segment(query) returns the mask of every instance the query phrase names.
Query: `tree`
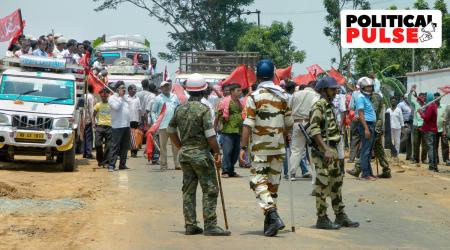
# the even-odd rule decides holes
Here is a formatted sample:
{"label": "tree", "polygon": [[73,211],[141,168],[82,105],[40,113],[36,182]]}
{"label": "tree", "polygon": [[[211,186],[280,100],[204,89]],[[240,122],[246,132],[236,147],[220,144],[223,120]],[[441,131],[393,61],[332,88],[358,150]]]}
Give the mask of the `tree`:
{"label": "tree", "polygon": [[341,71],[344,69],[344,56],[343,49],[341,45],[341,28],[340,13],[348,3],[352,3],[353,9],[370,9],[369,1],[365,0],[324,0],[323,3],[326,10],[328,14],[325,18],[327,25],[323,31],[325,35],[329,38],[331,44],[337,46],[339,54],[339,63],[338,70]]}
{"label": "tree", "polygon": [[100,11],[111,9],[116,9],[121,5],[126,3],[131,4],[142,10],[146,11],[149,16],[155,18],[163,24],[170,26],[171,30],[169,36],[173,42],[168,42],[167,47],[170,53],[160,53],[159,56],[164,59],[171,61],[176,60],[180,51],[201,50],[213,49],[233,51],[240,36],[252,26],[239,18],[243,7],[248,6],[254,2],[254,0],[198,0],[194,1],[180,0],[92,0],[95,2],[102,2],[95,10]]}
{"label": "tree", "polygon": [[262,58],[270,58],[278,68],[283,68],[293,64],[294,63],[300,63],[304,61],[306,55],[304,51],[300,51],[292,44],[291,37],[294,29],[291,22],[287,22],[286,24],[279,22],[273,22],[269,27],[254,27],[247,31],[239,40],[237,46],[237,51],[259,52]]}

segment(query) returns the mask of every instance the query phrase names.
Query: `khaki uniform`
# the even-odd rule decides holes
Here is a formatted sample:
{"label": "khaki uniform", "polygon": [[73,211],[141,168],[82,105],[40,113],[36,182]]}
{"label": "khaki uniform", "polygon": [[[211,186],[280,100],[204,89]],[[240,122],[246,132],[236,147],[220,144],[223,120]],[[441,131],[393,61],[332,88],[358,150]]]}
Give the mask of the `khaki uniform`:
{"label": "khaki uniform", "polygon": [[197,226],[196,209],[196,192],[198,183],[200,183],[203,195],[203,216],[205,229],[216,227],[217,221],[216,211],[218,192],[218,186],[215,171],[214,161],[207,142],[207,138],[215,136],[215,133],[211,119],[210,109],[205,105],[201,103],[199,97],[198,99],[191,97],[187,103],[178,107],[175,112],[174,116],[169,124],[168,132],[172,134],[178,132],[182,146],[179,156],[179,161],[182,167],[183,175],[183,185],[182,189],[183,195],[183,210],[186,226],[191,225]]}
{"label": "khaki uniform", "polygon": [[315,190],[317,215],[321,217],[326,215],[326,211],[328,206],[325,199],[330,196],[333,209],[336,215],[344,212],[344,205],[342,201],[342,195],[341,191],[343,183],[343,174],[339,166],[337,146],[341,139],[340,132],[333,109],[333,105],[323,98],[322,98],[312,106],[310,117],[310,125],[307,130],[309,135],[312,137],[320,133],[325,143],[328,144],[334,155],[332,163],[328,164],[324,160],[316,154],[312,152],[312,159],[315,165],[317,174],[315,186]]}
{"label": "khaki uniform", "polygon": [[291,111],[288,105],[288,99],[283,90],[277,88],[273,83],[267,82],[262,82],[257,90],[248,97],[246,105],[246,110],[247,116],[243,124],[251,128],[251,140],[252,142],[250,152],[253,157],[252,162],[250,187],[255,193],[258,205],[265,211],[271,208],[275,208],[278,188],[281,177],[280,173],[285,155],[285,143],[283,134],[286,128],[292,126],[293,122],[291,115]]}

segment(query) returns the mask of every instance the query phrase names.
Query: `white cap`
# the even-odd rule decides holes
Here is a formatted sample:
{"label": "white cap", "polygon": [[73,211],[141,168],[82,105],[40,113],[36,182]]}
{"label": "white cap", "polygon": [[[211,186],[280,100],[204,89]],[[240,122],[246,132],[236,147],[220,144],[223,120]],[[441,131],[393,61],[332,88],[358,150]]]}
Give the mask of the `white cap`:
{"label": "white cap", "polygon": [[62,44],[67,43],[67,41],[64,37],[60,37],[56,40],[56,44]]}
{"label": "white cap", "polygon": [[208,85],[205,79],[202,74],[194,73],[196,74],[191,74],[187,79],[185,87],[186,91],[191,91],[193,92],[202,91],[206,89],[207,89]]}
{"label": "white cap", "polygon": [[167,81],[163,81],[162,83],[161,81],[160,87],[167,86],[165,85],[169,85],[171,84]]}

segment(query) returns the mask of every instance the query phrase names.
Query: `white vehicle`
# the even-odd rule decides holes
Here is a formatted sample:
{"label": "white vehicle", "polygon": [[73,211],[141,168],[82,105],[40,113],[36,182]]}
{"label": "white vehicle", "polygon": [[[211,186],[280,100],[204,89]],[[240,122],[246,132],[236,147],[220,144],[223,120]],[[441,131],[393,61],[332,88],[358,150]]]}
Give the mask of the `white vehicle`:
{"label": "white vehicle", "polygon": [[55,73],[67,70],[65,60],[30,56],[24,56],[20,58],[20,67],[12,67],[19,59],[9,58],[1,61],[0,70],[6,70],[1,73],[0,82],[0,155],[14,161],[14,155],[27,155],[46,156],[48,160],[56,156],[57,162],[62,163],[64,171],[74,171],[76,167],[74,142],[77,134],[79,111],[77,107],[77,89],[74,75],[69,73]]}

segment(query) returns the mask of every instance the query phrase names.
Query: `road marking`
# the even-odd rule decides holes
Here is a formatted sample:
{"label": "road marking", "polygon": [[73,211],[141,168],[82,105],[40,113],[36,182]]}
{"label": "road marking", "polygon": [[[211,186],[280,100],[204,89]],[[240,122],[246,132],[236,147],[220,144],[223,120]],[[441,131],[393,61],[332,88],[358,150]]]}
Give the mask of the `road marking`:
{"label": "road marking", "polygon": [[128,173],[126,171],[122,171],[120,172],[119,173],[119,189],[129,190],[128,189]]}

